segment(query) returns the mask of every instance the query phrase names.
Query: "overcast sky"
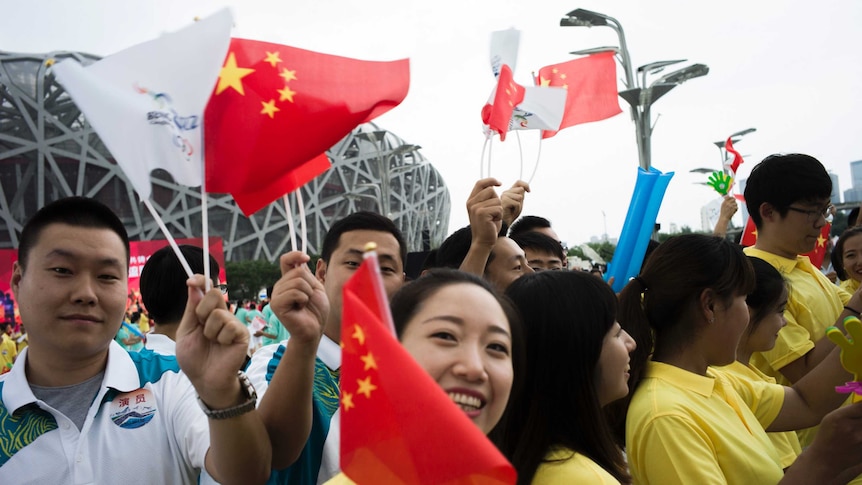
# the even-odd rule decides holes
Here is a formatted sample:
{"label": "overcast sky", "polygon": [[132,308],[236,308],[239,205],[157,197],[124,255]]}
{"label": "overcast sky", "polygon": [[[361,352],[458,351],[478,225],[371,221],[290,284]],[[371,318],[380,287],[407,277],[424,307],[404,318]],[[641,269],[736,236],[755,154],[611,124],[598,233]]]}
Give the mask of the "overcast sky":
{"label": "overcast sky", "polygon": [[[0,5],[0,50],[15,52],[81,51],[104,56],[181,27],[226,5],[232,8],[236,26],[233,35],[370,60],[411,59],[411,89],[404,103],[376,120],[381,127],[418,146],[446,180],[453,201],[450,232],[467,223],[465,201],[478,175],[483,142],[480,111],[494,84],[488,61],[490,32],[513,27],[522,31],[515,80],[530,85],[530,71],[573,58],[568,51],[617,44],[616,34],[609,28],[559,27],[559,19],[575,7],[589,9],[615,17],[623,25],[634,67],[659,60],[682,59],[709,65],[710,75],[682,84],[654,104],[653,166],[664,172],[675,172],[657,219],[666,230],[673,223],[700,229],[700,208],[718,195],[701,184],[708,176],[688,173],[691,169],[704,166],[718,169],[721,160],[714,142],[750,126],[758,129],[736,146],[747,160],[739,170],[743,179],[759,159],[776,152],[801,152],[813,155],[839,176],[841,192],[851,187],[849,162],[862,159],[860,128],[862,61],[862,2],[851,0],[820,2],[789,0],[698,2],[679,0],[624,0],[558,1],[372,0],[278,1],[142,0],[135,2],[100,0],[3,1]],[[609,120],[568,128],[542,144],[539,166],[523,213],[549,217],[563,240],[573,245],[605,232],[618,238],[631,197],[638,165],[634,126],[624,101],[620,100],[624,112]],[[495,137],[492,153],[492,174],[510,186],[520,175],[517,139],[513,134],[503,144]],[[526,178],[532,170],[538,147],[535,132],[521,132]]]}

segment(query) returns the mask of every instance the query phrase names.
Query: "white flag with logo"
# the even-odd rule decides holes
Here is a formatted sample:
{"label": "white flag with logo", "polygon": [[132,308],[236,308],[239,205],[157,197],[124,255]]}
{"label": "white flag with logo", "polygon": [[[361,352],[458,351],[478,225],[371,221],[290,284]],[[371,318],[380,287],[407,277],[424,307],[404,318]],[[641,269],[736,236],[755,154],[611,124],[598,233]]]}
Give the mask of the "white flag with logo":
{"label": "white flag with logo", "polygon": [[514,109],[509,125],[509,130],[527,130],[536,129],[554,131],[558,131],[564,114],[566,101],[566,89],[557,87],[525,86],[525,93],[523,101]]}
{"label": "white flag with logo", "polygon": [[53,72],[99,135],[142,199],[149,199],[151,192],[150,173],[156,169],[163,169],[171,174],[175,182],[189,186],[200,186],[202,182],[202,151],[204,110],[218,77],[230,43],[231,15],[229,9],[224,9],[177,32],[165,34],[157,39],[136,45],[105,58],[85,68],[73,60],[64,60],[53,67]]}

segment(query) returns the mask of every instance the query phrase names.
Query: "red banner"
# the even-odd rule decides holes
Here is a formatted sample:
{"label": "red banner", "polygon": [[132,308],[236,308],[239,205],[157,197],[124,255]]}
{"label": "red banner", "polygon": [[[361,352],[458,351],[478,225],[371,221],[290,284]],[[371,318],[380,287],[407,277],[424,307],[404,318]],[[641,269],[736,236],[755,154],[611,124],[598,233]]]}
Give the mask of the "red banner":
{"label": "red banner", "polygon": [[[129,293],[138,294],[140,275],[144,265],[151,255],[160,249],[169,245],[168,240],[151,240],[149,241],[131,241],[130,246],[129,275]],[[209,249],[210,253],[216,260],[221,268],[218,277],[221,283],[226,283],[225,264],[222,239],[218,237],[209,237]],[[202,238],[184,238],[182,239],[175,239],[178,245],[186,244],[203,247],[203,243]]]}

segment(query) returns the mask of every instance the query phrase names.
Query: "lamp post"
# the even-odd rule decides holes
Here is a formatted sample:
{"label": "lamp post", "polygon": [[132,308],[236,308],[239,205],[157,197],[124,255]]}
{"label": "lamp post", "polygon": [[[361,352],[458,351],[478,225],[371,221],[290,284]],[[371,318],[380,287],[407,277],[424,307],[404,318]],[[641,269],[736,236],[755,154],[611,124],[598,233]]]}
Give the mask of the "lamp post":
{"label": "lamp post", "polygon": [[651,84],[647,86],[647,76],[657,74],[669,66],[686,60],[658,61],[641,66],[637,69],[640,79],[635,79],[622,25],[614,18],[603,14],[583,9],[577,9],[570,12],[560,20],[560,25],[564,27],[574,26],[579,27],[608,26],[616,32],[619,40],[619,48],[606,47],[576,51],[572,54],[588,54],[613,50],[619,53],[617,57],[625,73],[624,85],[626,89],[618,94],[630,105],[632,119],[635,123],[639,164],[645,171],[651,167],[651,136],[653,129],[650,108],[652,104],[676,86],[690,79],[706,75],[710,70],[705,64],[695,64],[670,73],[663,76]]}

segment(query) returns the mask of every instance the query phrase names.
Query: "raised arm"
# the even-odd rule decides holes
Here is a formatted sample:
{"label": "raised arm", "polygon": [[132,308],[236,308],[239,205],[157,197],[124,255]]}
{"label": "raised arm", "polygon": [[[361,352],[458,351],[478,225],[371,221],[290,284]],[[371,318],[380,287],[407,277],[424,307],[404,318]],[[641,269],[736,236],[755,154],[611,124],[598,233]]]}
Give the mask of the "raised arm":
{"label": "raised arm", "polygon": [[189,282],[189,295],[186,309],[177,331],[176,357],[181,368],[191,382],[204,406],[210,410],[209,428],[210,446],[205,458],[206,468],[210,475],[222,484],[264,483],[271,472],[271,449],[261,417],[254,407],[254,401],[245,390],[237,374],[244,361],[248,342],[248,330],[227,309],[221,292],[216,288],[203,295],[204,281],[203,275],[195,275]]}
{"label": "raised arm", "polygon": [[309,257],[301,252],[293,251],[282,256],[280,260],[282,276],[274,286],[270,308],[290,334],[286,348],[259,406],[273,450],[273,468],[282,469],[291,465],[299,456],[308,438],[312,425],[312,397],[316,354],[329,310],[329,303],[323,286],[309,270],[307,264]]}
{"label": "raised arm", "polygon": [[467,203],[467,207],[472,235],[471,246],[459,269],[466,272],[474,274],[481,277],[484,273],[485,266],[502,227],[503,206],[500,198],[493,188],[502,184],[494,178],[485,178],[476,182]]}

